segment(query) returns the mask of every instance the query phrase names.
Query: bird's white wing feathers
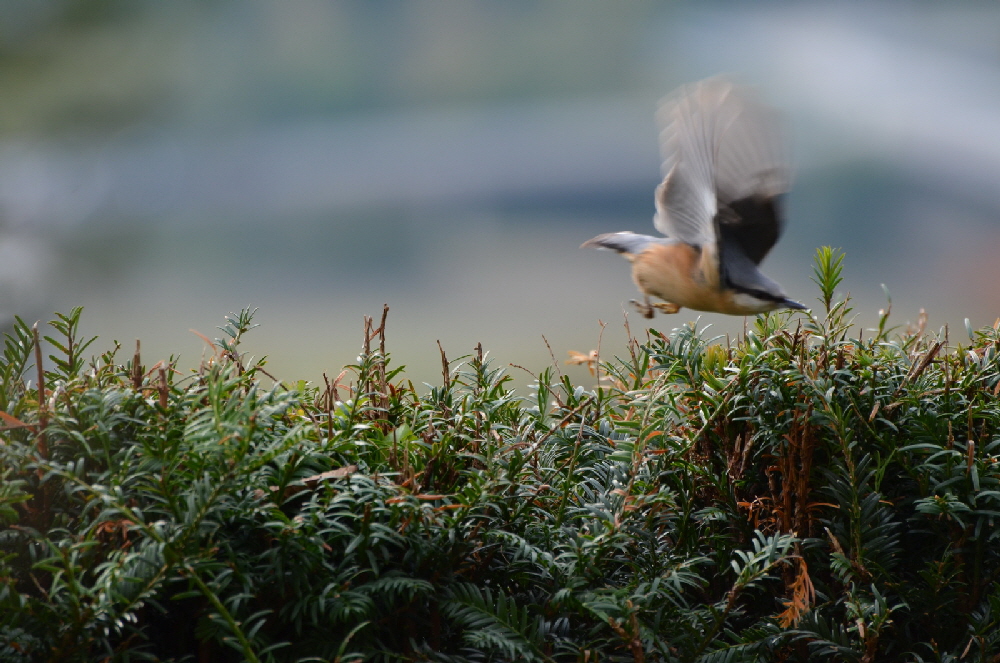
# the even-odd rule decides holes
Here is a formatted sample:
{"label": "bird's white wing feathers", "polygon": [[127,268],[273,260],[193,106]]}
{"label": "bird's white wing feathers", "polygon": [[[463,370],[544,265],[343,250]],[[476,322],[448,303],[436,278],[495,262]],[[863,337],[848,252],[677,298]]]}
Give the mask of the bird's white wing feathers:
{"label": "bird's white wing feathers", "polygon": [[662,103],[656,115],[661,126],[660,142],[665,178],[656,193],[657,214],[653,224],[664,234],[692,244],[715,242],[714,218],[720,206],[754,195],[769,198],[787,191],[790,185],[788,159],[776,112],[758,101],[748,89],[737,86],[725,78],[717,77],[683,87]]}

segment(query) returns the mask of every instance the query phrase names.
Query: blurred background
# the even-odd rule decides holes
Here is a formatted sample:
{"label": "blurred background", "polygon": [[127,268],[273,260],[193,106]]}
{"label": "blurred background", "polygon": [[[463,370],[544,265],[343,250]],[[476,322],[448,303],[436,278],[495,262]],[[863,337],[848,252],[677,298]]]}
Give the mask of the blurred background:
{"label": "blurred background", "polygon": [[[625,260],[611,253],[578,250],[579,243],[603,231],[651,232],[652,194],[660,178],[654,112],[658,98],[683,83],[725,71],[752,85],[786,115],[797,168],[786,234],[763,267],[794,298],[812,306],[818,293],[810,278],[814,248],[828,244],[846,250],[846,281],[862,326],[872,326],[889,290],[896,324],[914,321],[925,307],[931,330],[950,324],[953,339],[963,338],[965,317],[976,327],[994,323],[1000,307],[1000,3],[766,3],[555,0],[536,1],[428,0],[423,2],[288,0],[265,2],[226,0],[0,0],[0,327],[19,315],[31,322],[84,305],[84,331],[101,336],[96,352],[124,343],[123,361],[140,337],[146,365],[178,353],[183,367],[196,366],[206,346],[189,328],[215,338],[227,312],[260,307],[245,349],[269,357],[269,370],[282,380],[318,380],[354,360],[361,345],[362,318],[390,306],[387,347],[415,383],[441,381],[437,339],[453,359],[481,343],[501,365],[517,364],[535,372],[552,363],[544,336],[557,359],[596,348],[604,324],[602,355],[623,352],[623,311],[635,293]],[[711,334],[740,334],[745,320],[704,314]],[[651,322],[663,332],[699,317],[686,310]],[[582,367],[563,367],[580,384],[592,381]],[[531,382],[526,372],[509,368],[519,385]],[[641,333],[646,321],[631,314],[632,331]]]}

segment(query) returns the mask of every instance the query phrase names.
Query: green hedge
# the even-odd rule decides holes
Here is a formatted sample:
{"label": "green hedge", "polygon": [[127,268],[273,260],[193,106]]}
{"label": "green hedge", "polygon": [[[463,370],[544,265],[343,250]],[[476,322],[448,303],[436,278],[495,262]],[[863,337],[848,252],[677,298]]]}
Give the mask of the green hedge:
{"label": "green hedge", "polygon": [[818,313],[761,315],[738,343],[712,342],[693,326],[629,342],[613,360],[591,362],[599,388],[574,385],[554,366],[542,372],[529,399],[513,394],[504,371],[481,352],[445,364],[440,386],[419,392],[390,364],[381,327],[369,321],[358,363],[320,387],[275,382],[263,366],[240,355],[239,342],[252,326],[250,310],[228,318],[216,355],[185,376],[170,361],[148,368],[114,350],[88,359],[89,340],[78,339],[79,309],[52,322],[50,371],[38,371],[38,334],[18,319],[0,358],[0,457],[0,661],[297,661],[301,660],[566,661],[994,661],[1000,654],[1000,420],[997,328],[971,333],[966,345],[918,330],[890,331],[885,312],[876,331],[854,330],[848,301],[834,301],[842,256],[825,249],[817,255]]}

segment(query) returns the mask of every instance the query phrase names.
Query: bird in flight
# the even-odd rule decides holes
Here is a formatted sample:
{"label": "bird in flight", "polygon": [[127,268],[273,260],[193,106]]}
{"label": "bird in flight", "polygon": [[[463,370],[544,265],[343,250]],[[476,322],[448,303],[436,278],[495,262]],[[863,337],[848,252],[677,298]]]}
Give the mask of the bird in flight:
{"label": "bird in flight", "polygon": [[790,169],[776,111],[760,103],[750,90],[736,85],[722,76],[684,86],[662,103],[656,115],[661,125],[660,142],[665,178],[656,190],[654,226],[667,237],[654,237],[625,231],[603,234],[587,241],[581,247],[612,249],[624,255],[632,264],[632,277],[644,299],[631,301],[646,318],[652,318],[656,309],[668,314],[686,308],[736,315],[755,314],[783,308],[806,309],[803,305],[787,297],[779,284],[762,274],[757,267],[779,239],[783,224],[782,199],[790,186]]}

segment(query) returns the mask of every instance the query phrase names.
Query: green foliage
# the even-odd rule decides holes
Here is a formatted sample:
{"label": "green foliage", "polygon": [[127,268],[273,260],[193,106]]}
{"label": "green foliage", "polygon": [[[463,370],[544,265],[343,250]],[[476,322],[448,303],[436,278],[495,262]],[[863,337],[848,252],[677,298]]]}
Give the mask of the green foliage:
{"label": "green foliage", "polygon": [[254,318],[251,309],[227,317],[216,355],[185,376],[169,361],[145,368],[138,353],[120,362],[116,348],[88,360],[79,333],[80,309],[52,322],[50,368],[32,371],[37,335],[18,318],[0,357],[0,468],[0,661],[355,661],[834,661],[993,660],[1000,655],[1000,405],[1000,334],[996,328],[973,332],[968,346],[951,347],[943,335],[887,329],[888,309],[866,339],[854,335],[849,300],[837,298],[843,255],[823,248],[815,261],[823,316],[780,313],[758,317],[744,338],[730,347],[707,339],[695,325],[629,342],[620,358],[599,364],[597,387],[575,386],[554,367],[541,372],[530,398],[515,396],[504,372],[482,350],[443,365],[442,383],[422,395],[389,364],[384,329],[368,318],[358,363],[321,387],[278,383],[239,347]]}

